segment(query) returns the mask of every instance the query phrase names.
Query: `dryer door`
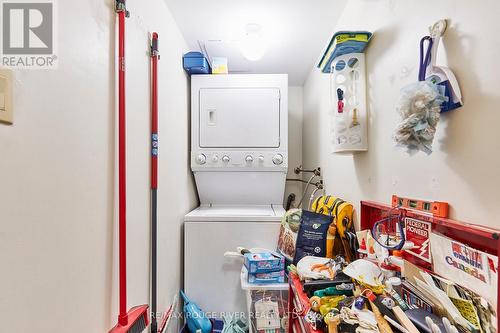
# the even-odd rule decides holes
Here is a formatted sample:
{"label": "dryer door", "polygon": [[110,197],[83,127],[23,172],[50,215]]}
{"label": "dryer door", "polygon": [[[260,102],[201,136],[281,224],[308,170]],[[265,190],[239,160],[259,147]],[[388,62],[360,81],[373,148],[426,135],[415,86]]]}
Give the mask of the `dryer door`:
{"label": "dryer door", "polygon": [[199,116],[200,124],[199,129],[200,147],[205,148],[278,148],[280,144],[280,90],[276,88],[218,88],[208,89],[200,89],[199,96]]}

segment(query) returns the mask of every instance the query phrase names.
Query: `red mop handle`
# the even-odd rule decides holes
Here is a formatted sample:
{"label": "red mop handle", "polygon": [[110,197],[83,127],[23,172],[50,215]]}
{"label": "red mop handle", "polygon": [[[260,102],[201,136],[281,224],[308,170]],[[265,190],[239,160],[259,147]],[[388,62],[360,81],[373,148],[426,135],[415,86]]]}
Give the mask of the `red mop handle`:
{"label": "red mop handle", "polygon": [[118,14],[119,46],[118,73],[119,73],[118,112],[118,136],[119,182],[119,295],[120,299],[119,310],[119,323],[123,325],[127,325],[127,293],[126,284],[127,280],[126,271],[126,121],[125,98],[125,18],[127,14],[124,0],[118,0],[116,9]]}
{"label": "red mop handle", "polygon": [[151,132],[152,137],[151,140],[151,189],[157,189],[158,183],[158,163],[157,159],[158,155],[158,88],[157,79],[158,53],[158,35],[155,31],[152,35],[151,53],[152,61],[152,109]]}

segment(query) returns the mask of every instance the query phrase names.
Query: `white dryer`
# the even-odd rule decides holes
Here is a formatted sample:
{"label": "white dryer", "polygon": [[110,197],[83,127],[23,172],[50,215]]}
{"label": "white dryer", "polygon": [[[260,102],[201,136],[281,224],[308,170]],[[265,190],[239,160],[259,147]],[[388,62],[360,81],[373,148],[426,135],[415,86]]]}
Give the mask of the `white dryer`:
{"label": "white dryer", "polygon": [[281,219],[284,213],[283,202],[288,160],[287,142],[288,138],[288,75],[264,75],[192,75],[191,83],[191,167],[194,174],[200,200],[200,207],[186,215],[184,230],[184,288],[188,296],[204,310],[216,316],[230,312],[246,312],[246,299],[240,285],[241,261],[224,258],[224,252],[234,249],[238,246],[267,248],[272,249],[276,247]]}

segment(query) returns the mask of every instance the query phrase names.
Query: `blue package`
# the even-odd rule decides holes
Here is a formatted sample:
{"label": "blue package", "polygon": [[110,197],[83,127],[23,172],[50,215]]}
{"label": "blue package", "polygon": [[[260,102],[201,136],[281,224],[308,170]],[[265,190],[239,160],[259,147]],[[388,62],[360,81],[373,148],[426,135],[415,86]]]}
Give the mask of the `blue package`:
{"label": "blue package", "polygon": [[282,271],[263,273],[248,273],[248,283],[251,284],[269,284],[284,283],[285,281],[285,273],[283,269]]}
{"label": "blue package", "polygon": [[183,67],[186,72],[191,75],[196,74],[210,74],[211,71],[209,63],[205,56],[201,52],[193,51],[186,53],[183,57]]}
{"label": "blue package", "polygon": [[317,67],[324,73],[331,73],[331,64],[335,58],[346,54],[355,53],[362,53],[370,41],[373,33],[366,31],[341,31],[334,34],[330,42]]}
{"label": "blue package", "polygon": [[283,271],[285,268],[285,261],[284,257],[279,254],[275,252],[266,252],[262,253],[246,253],[244,256],[244,264],[247,269],[249,273],[265,273],[279,271]]}
{"label": "blue package", "polygon": [[301,218],[301,222],[297,237],[295,254],[293,262],[296,265],[304,256],[327,257],[327,235],[330,225],[333,221],[333,217],[331,216],[303,210]]}

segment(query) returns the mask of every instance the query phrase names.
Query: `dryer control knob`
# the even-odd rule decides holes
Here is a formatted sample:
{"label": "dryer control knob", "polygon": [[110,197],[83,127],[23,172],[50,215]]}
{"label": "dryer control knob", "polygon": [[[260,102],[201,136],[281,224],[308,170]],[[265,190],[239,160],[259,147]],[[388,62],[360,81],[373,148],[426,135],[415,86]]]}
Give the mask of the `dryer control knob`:
{"label": "dryer control knob", "polygon": [[218,163],[219,158],[217,154],[214,154],[212,157],[212,162],[216,163],[217,161]]}
{"label": "dryer control knob", "polygon": [[230,159],[229,156],[225,155],[222,157],[222,161],[225,163],[229,163]]}
{"label": "dryer control knob", "polygon": [[196,163],[202,165],[206,163],[206,156],[203,154],[199,154],[196,158]]}
{"label": "dryer control knob", "polygon": [[260,155],[259,158],[258,157],[260,163],[264,163],[265,158],[264,157],[263,155]]}
{"label": "dryer control knob", "polygon": [[251,155],[247,155],[245,158],[245,161],[250,164],[251,163],[253,162],[253,157]]}
{"label": "dryer control knob", "polygon": [[279,165],[283,163],[283,156],[280,154],[276,154],[272,159],[272,160],[275,165]]}

